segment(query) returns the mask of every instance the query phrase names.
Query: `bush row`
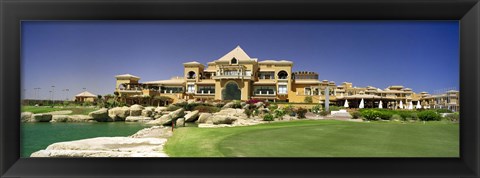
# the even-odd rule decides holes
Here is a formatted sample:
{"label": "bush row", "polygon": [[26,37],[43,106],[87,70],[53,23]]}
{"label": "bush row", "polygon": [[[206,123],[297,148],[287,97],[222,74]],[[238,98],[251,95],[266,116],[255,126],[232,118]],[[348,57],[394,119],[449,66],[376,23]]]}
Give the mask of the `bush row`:
{"label": "bush row", "polygon": [[352,113],[352,117],[357,117],[361,116],[367,120],[375,120],[379,118],[383,120],[405,120],[403,121],[410,119],[416,120],[418,119],[424,121],[436,121],[441,120],[440,114],[436,112],[438,111],[432,110],[414,111],[398,110],[376,109],[361,109],[360,108],[359,113]]}

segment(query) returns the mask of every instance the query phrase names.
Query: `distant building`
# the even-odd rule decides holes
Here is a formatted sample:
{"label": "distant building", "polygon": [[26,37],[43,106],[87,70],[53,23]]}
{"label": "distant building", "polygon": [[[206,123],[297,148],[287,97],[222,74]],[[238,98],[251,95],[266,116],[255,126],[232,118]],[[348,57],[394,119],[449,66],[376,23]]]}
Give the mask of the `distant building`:
{"label": "distant building", "polygon": [[[152,104],[151,100],[144,98],[153,98],[157,96],[165,96],[171,98],[174,103],[180,99],[213,100],[241,100],[256,99],[274,101],[293,102],[302,103],[306,97],[311,97],[314,103],[324,103],[327,94],[331,104],[342,106],[347,102],[350,108],[357,108],[362,98],[364,100],[364,107],[369,108],[379,107],[381,101],[383,108],[398,109],[408,109],[420,104],[421,107],[444,108],[455,110],[459,109],[458,92],[450,92],[447,99],[437,96],[432,96],[427,93],[416,94],[410,89],[399,85],[388,87],[384,90],[370,86],[364,87],[354,87],[349,81],[337,86],[333,81],[324,80],[320,81],[317,73],[309,71],[302,71],[292,72],[293,61],[283,60],[266,60],[260,61],[256,58],[249,57],[241,47],[237,47],[219,59],[209,62],[206,66],[196,61],[184,63],[184,77],[174,77],[168,80],[149,81],[140,83],[140,77],[129,74],[117,75],[115,90],[127,103]],[[324,93],[329,86],[329,93]]]}
{"label": "distant building", "polygon": [[76,95],[75,96],[75,101],[78,102],[95,102],[97,99],[97,95],[95,95],[87,91],[85,91]]}

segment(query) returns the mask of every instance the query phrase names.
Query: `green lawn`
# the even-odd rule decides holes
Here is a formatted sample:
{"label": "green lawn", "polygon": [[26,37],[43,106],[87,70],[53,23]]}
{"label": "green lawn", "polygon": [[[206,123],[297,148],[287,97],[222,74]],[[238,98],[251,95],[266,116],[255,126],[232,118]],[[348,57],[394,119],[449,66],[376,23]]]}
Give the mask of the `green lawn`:
{"label": "green lawn", "polygon": [[445,122],[410,123],[388,122],[376,122],[364,123],[330,120],[304,120],[302,121],[278,122],[253,126],[226,128],[201,128],[189,127],[176,129],[173,136],[169,139],[165,147],[167,154],[174,157],[459,157],[459,125]]}
{"label": "green lawn", "polygon": [[86,107],[72,107],[58,108],[54,108],[47,106],[41,106],[37,107],[33,106],[22,106],[21,108],[22,112],[31,112],[35,114],[40,113],[44,113],[56,111],[67,110],[71,110],[72,112],[70,115],[80,114],[85,115],[89,115],[87,114],[98,109]]}

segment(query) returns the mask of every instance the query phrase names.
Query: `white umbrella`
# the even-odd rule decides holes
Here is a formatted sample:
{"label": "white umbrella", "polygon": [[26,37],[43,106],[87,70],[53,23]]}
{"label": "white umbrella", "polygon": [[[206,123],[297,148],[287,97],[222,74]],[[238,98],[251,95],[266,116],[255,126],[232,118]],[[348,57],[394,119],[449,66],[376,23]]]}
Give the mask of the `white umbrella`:
{"label": "white umbrella", "polygon": [[345,100],[345,102],[344,107],[347,108],[349,107],[348,100]]}
{"label": "white umbrella", "polygon": [[403,102],[401,100],[399,105],[400,109],[403,109]]}
{"label": "white umbrella", "polygon": [[421,106],[420,101],[418,101],[416,107],[416,109],[421,109]]}
{"label": "white umbrella", "polygon": [[412,110],[413,109],[413,105],[412,101],[410,101],[408,107],[409,110]]}
{"label": "white umbrella", "polygon": [[381,102],[380,100],[378,108],[383,108],[382,100]]}
{"label": "white umbrella", "polygon": [[362,98],[360,103],[359,108],[364,108],[364,99]]}

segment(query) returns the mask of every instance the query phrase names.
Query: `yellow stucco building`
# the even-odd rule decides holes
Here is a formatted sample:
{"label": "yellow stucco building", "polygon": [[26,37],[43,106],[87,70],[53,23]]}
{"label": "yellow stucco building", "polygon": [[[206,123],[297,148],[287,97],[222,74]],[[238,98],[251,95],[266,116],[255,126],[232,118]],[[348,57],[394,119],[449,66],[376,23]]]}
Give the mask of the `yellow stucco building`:
{"label": "yellow stucco building", "polygon": [[[364,99],[365,107],[378,107],[382,102],[383,108],[399,108],[408,109],[413,104],[425,107],[432,105],[437,99],[427,93],[415,94],[412,89],[401,86],[390,86],[383,90],[370,86],[361,88],[355,87],[350,82],[344,82],[337,86],[335,82],[326,80],[320,81],[317,73],[308,71],[292,72],[293,62],[285,60],[264,60],[260,61],[256,58],[251,58],[239,45],[237,47],[220,58],[214,61],[208,62],[206,66],[196,61],[183,63],[184,69],[184,76],[176,77],[166,80],[139,82],[140,77],[129,74],[117,75],[115,91],[123,98],[134,103],[142,102],[146,104],[145,98],[153,98],[163,96],[171,98],[171,102],[175,102],[181,99],[210,100],[245,100],[252,99],[267,100],[275,102],[281,101],[286,102],[303,103],[307,97],[312,99],[312,103],[324,103],[327,97],[331,104],[342,106],[347,102],[350,107],[358,107],[360,100]],[[448,99],[448,105],[444,101],[442,106],[457,110],[459,106],[458,92],[453,91],[448,96],[454,99]]]}

